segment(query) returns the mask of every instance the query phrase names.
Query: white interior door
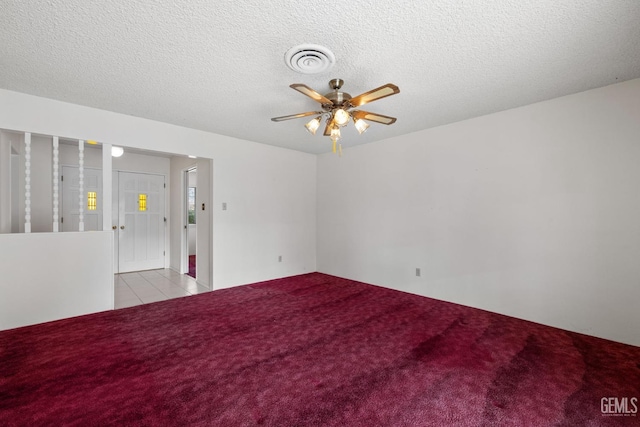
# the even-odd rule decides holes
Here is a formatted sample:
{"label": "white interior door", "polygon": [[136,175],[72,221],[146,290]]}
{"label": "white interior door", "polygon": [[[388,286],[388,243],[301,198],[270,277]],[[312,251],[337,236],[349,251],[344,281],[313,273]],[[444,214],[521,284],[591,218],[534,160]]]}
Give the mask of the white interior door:
{"label": "white interior door", "polygon": [[[76,166],[63,166],[61,175],[62,193],[62,199],[60,225],[60,231],[79,231],[79,168]],[[102,173],[101,169],[84,168],[83,199],[84,231],[94,231],[102,229]],[[88,205],[89,193],[94,193],[96,202],[95,205]]]}
{"label": "white interior door", "polygon": [[118,225],[119,215],[119,173],[115,170],[112,175],[112,227],[114,234],[114,273],[120,273],[119,268],[119,229]]}
{"label": "white interior door", "polygon": [[118,172],[118,259],[119,263],[118,268],[120,273],[134,271],[164,268],[165,212],[165,187],[164,176],[140,173]]}

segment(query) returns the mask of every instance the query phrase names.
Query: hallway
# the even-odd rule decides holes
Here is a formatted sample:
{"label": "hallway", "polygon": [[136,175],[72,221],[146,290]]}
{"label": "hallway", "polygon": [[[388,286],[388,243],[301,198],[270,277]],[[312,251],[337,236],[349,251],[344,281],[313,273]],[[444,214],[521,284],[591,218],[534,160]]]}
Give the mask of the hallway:
{"label": "hallway", "polygon": [[160,269],[158,270],[152,270],[118,274],[115,275],[115,309],[123,308],[181,297],[190,296],[211,291],[207,288],[197,285],[196,280],[187,275],[182,275],[170,269]]}

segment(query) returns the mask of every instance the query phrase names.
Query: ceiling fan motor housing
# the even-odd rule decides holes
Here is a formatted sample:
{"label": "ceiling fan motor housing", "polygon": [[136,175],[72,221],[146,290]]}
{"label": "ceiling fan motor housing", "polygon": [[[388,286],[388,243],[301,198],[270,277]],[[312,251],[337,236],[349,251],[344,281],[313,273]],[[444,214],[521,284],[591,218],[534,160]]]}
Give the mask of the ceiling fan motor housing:
{"label": "ceiling fan motor housing", "polygon": [[346,107],[346,101],[348,101],[352,98],[351,95],[345,92],[341,92],[337,90],[334,91],[326,94],[325,93],[325,97],[331,101],[333,105],[329,106],[329,108],[342,107],[342,106]]}
{"label": "ceiling fan motor housing", "polygon": [[329,81],[329,87],[333,90],[339,90],[342,86],[344,84],[344,80],[343,80],[339,78],[335,78]]}
{"label": "ceiling fan motor housing", "polygon": [[337,78],[335,78],[329,81],[329,86],[333,91],[323,95],[328,99],[332,101],[332,105],[328,105],[328,109],[342,107],[349,108],[345,103],[352,98],[351,95],[345,92],[341,92],[339,91],[343,84],[344,84],[344,80]]}

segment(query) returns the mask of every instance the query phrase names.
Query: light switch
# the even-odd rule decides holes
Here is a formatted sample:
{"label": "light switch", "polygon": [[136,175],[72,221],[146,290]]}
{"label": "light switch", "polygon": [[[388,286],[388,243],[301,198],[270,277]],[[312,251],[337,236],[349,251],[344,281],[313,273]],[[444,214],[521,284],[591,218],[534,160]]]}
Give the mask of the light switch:
{"label": "light switch", "polygon": [[222,204],[222,210],[227,210],[227,204],[228,203],[224,202]]}

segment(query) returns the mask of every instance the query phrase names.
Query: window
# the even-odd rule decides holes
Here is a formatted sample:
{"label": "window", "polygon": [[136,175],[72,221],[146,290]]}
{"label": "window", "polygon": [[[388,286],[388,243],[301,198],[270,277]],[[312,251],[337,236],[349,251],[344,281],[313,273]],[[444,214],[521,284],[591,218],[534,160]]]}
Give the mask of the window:
{"label": "window", "polygon": [[194,187],[189,187],[188,190],[188,224],[195,224],[196,222],[196,213],[195,209],[196,203],[196,188]]}
{"label": "window", "polygon": [[139,194],[138,199],[138,205],[139,211],[146,211],[147,209],[147,195],[145,194]]}
{"label": "window", "polygon": [[91,191],[87,193],[87,210],[91,211],[97,209],[97,193]]}

